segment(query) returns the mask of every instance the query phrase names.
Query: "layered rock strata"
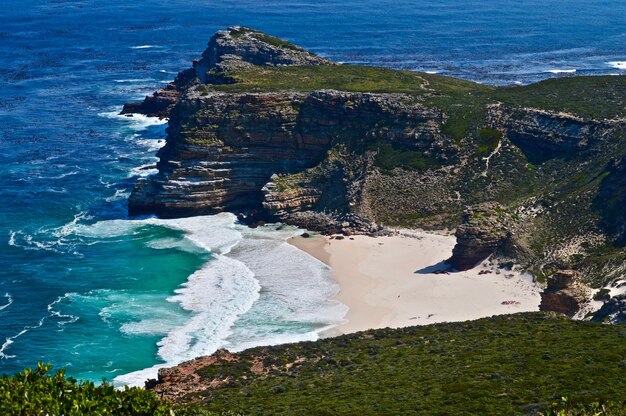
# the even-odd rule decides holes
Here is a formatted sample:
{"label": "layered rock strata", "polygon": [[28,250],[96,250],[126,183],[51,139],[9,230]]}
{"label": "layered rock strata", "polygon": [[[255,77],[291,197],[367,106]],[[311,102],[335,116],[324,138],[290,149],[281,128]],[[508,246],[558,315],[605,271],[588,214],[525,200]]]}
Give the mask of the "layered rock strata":
{"label": "layered rock strata", "polygon": [[440,130],[442,112],[418,104],[404,105],[402,95],[347,93],[335,91],[320,91],[307,94],[293,93],[189,94],[171,111],[167,145],[159,152],[158,174],[146,180],[139,181],[130,199],[131,215],[154,213],[164,217],[194,215],[231,210],[264,210],[271,216],[284,217],[294,212],[313,208],[328,188],[341,185],[318,182],[317,187],[289,189],[289,184],[276,180],[279,176],[300,172],[318,165],[338,141],[353,148],[364,148],[369,143],[399,143],[421,151],[429,151],[442,159],[452,157],[455,150],[453,143],[445,139]]}
{"label": "layered rock strata", "polygon": [[453,250],[453,254],[449,261],[454,268],[458,270],[464,270],[471,269],[490,256],[495,253],[498,248],[502,246],[505,240],[511,236],[506,225],[507,217],[505,210],[496,203],[485,203],[477,206],[468,208],[464,213],[461,225],[456,230],[456,236],[457,242]]}
{"label": "layered rock strata", "polygon": [[502,105],[494,105],[490,107],[489,120],[492,125],[502,131],[507,138],[524,152],[529,159],[534,162],[539,162],[556,157],[571,157],[594,146],[599,143],[610,140],[615,129],[615,122],[588,120],[570,114],[553,112],[532,108],[512,108]]}

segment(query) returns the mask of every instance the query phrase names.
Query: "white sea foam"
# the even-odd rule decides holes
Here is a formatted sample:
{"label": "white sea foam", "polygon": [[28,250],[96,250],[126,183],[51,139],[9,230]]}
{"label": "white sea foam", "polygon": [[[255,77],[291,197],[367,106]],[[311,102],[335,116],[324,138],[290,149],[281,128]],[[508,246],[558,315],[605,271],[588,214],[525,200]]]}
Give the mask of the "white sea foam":
{"label": "white sea foam", "polygon": [[56,324],[60,327],[63,328],[65,325],[74,323],[78,321],[80,317],[69,314],[64,314],[54,309],[56,305],[57,305],[65,299],[70,298],[77,295],[76,293],[67,293],[58,298],[47,306],[47,309],[49,313],[49,317],[55,317],[61,320]]}
{"label": "white sea foam", "polygon": [[5,353],[6,349],[10,347],[11,344],[13,344],[14,340],[22,335],[28,331],[28,329],[24,329],[14,336],[5,338],[5,342],[0,347],[0,360],[2,359],[6,359],[15,358],[15,355],[9,355]]}
{"label": "white sea foam", "polygon": [[131,169],[127,176],[130,178],[135,177],[145,177],[158,173],[158,169],[156,168],[154,163],[150,163],[152,164],[147,164],[136,167]]}
{"label": "white sea foam", "polygon": [[104,199],[108,202],[111,202],[128,198],[130,194],[130,192],[126,190],[121,190],[119,189],[115,191],[114,195],[110,196]]}
{"label": "white sea foam", "polygon": [[608,65],[612,67],[623,71],[626,70],[626,61],[613,61],[611,62],[607,62]]}
{"label": "white sea foam", "polygon": [[13,299],[11,295],[7,292],[4,296],[7,300],[7,303],[3,305],[0,305],[0,311],[1,311],[7,308],[13,303]]}
{"label": "white sea foam", "polygon": [[[276,230],[274,225],[253,230],[236,224],[233,214],[220,214],[215,216],[196,217],[171,220],[148,219],[140,221],[145,224],[162,225],[185,232],[186,238],[213,254],[213,259],[193,274],[168,300],[177,303],[190,314],[188,320],[169,331],[158,344],[158,355],[165,363],[142,370],[119,376],[114,379],[116,384],[142,385],[146,379],[155,377],[159,368],[171,366],[198,356],[210,354],[223,346],[235,351],[258,345],[268,345],[317,339],[321,331],[340,323],[347,310],[345,306],[330,299],[338,290],[325,265],[286,243],[286,239],[298,231],[294,227]],[[148,319],[124,325],[123,332],[131,334],[153,333],[163,329],[157,319]],[[165,239],[156,241],[166,247],[175,244],[172,240]]]}
{"label": "white sea foam", "polygon": [[146,44],[148,45],[141,45],[129,47],[132,49],[146,49],[155,48],[159,48],[161,47],[156,45],[152,45]]}
{"label": "white sea foam", "polygon": [[[17,247],[28,250],[42,250],[60,253],[59,248],[66,245],[66,237],[73,233],[73,228],[81,221],[93,218],[82,211],[74,215],[73,219],[62,226],[54,228],[41,228],[32,235],[20,230],[16,231],[11,230],[8,245]],[[53,240],[49,240],[51,236],[57,238]]]}
{"label": "white sea foam", "polygon": [[61,179],[69,176],[78,175],[82,169],[78,168],[77,170],[73,170],[68,172],[62,173],[58,175],[52,176],[39,176],[40,179]]}
{"label": "white sea foam", "polygon": [[124,115],[120,114],[121,109],[116,108],[109,111],[99,113],[98,115],[105,118],[114,119],[125,122],[130,130],[139,131],[144,130],[149,127],[167,124],[167,118],[150,117],[140,114],[128,114]]}
{"label": "white sea foam", "polygon": [[113,81],[116,83],[139,83],[152,82],[157,81],[153,78],[145,78],[141,79],[117,79]]}
{"label": "white sea foam", "polygon": [[35,251],[40,250],[48,251],[57,253],[61,252],[54,246],[58,246],[60,242],[56,241],[40,241],[36,240],[33,236],[22,231],[11,231],[8,243],[11,246],[17,247],[26,250],[31,250]]}
{"label": "white sea foam", "polygon": [[66,188],[61,187],[61,188],[50,187],[46,187],[43,191],[53,193],[60,194],[64,194],[68,192]]}
{"label": "white sea foam", "polygon": [[15,240],[16,234],[17,232],[10,230],[9,234],[9,238],[8,245],[11,246],[15,246],[16,244]]}
{"label": "white sea foam", "polygon": [[41,327],[48,318],[55,316],[61,318],[68,318],[69,320],[58,324],[63,325],[69,323],[75,318],[68,315],[63,315],[53,310],[54,306],[70,294],[66,294],[63,296],[61,296],[47,306],[48,314],[39,319],[39,321],[34,325],[30,326],[26,326],[20,331],[16,334],[10,337],[5,338],[5,342],[0,347],[0,360],[5,359],[15,358],[15,355],[10,355],[6,353],[7,349],[13,344],[15,340],[28,332],[33,329]]}
{"label": "white sea foam", "polygon": [[89,220],[93,218],[92,216],[88,215],[86,211],[82,211],[76,214],[75,214],[73,219],[67,223],[60,227],[54,228],[56,229],[49,230],[51,235],[58,238],[65,237],[69,235],[74,233],[75,229],[78,227],[80,222],[84,220]]}
{"label": "white sea foam", "polygon": [[578,71],[575,69],[553,69],[545,71],[546,72],[554,74],[558,74],[575,73]]}
{"label": "white sea foam", "polygon": [[177,249],[188,252],[192,253],[201,254],[207,251],[199,247],[188,239],[170,238],[161,238],[163,239],[152,240],[146,243],[147,246],[153,249],[159,250],[170,249]]}
{"label": "white sea foam", "polygon": [[272,345],[282,343],[317,339],[321,332],[342,322],[347,310],[346,306],[332,299],[337,293],[339,289],[327,266],[286,242],[286,239],[300,231],[292,227],[272,231],[270,226],[257,229],[243,229],[244,240],[232,250],[231,256],[247,265],[253,272],[263,288],[260,301],[246,314],[236,324],[226,346],[230,350],[237,351],[257,345]]}
{"label": "white sea foam", "polygon": [[132,140],[136,143],[143,146],[148,150],[154,152],[158,150],[165,145],[165,140],[163,139],[151,139],[136,137],[131,137],[131,141]]}

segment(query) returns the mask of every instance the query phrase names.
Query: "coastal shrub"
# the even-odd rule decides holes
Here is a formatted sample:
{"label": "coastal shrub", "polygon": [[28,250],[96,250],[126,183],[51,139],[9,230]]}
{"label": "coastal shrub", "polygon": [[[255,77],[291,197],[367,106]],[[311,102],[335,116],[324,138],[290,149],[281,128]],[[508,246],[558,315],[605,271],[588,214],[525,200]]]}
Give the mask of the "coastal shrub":
{"label": "coastal shrub", "polygon": [[50,374],[50,365],[39,363],[36,369],[27,369],[22,372],[12,376],[4,375],[0,378],[0,415],[46,415],[51,416],[64,415],[69,416],[88,415],[153,416],[172,415],[170,404],[160,400],[152,393],[143,389],[126,387],[120,390],[105,382],[97,386],[91,382],[80,382],[70,377],[65,377],[65,370],[59,370],[54,374]]}
{"label": "coastal shrub", "polygon": [[489,128],[483,128],[479,131],[478,138],[478,146],[477,153],[481,156],[487,156],[493,152],[497,147],[499,143],[502,138],[502,132]]}
{"label": "coastal shrub", "polygon": [[413,150],[400,145],[387,144],[378,145],[379,150],[375,159],[375,165],[385,170],[392,170],[395,168],[402,168],[423,171],[429,169],[438,169],[441,165],[439,162],[431,158],[424,156],[423,151]]}
{"label": "coastal shrub", "polygon": [[[575,321],[549,314],[527,313],[459,323],[445,323],[419,327],[373,330],[318,341],[250,349],[237,354],[236,368],[244,374],[236,383],[215,384],[210,388],[211,380],[203,379],[206,389],[180,398],[181,406],[191,402],[199,409],[216,412],[233,411],[248,415],[316,415],[325,414],[370,416],[405,414],[470,416],[475,415],[523,415],[544,412],[544,416],[623,416],[626,385],[623,362],[626,357],[626,328]],[[198,373],[220,377],[231,372],[234,364],[225,362],[210,370],[198,369]],[[269,373],[257,374],[249,370],[261,360]],[[562,404],[560,397],[569,397],[570,401]]]}

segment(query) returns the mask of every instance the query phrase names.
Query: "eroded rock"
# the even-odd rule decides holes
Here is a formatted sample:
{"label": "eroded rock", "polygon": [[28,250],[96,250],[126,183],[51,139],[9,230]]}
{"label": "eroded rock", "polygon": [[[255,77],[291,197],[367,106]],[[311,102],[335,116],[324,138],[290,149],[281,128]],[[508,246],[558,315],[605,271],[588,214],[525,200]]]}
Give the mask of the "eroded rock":
{"label": "eroded rock", "polygon": [[548,278],[547,287],[541,295],[540,311],[549,311],[561,313],[571,317],[575,316],[579,311],[588,298],[588,289],[583,285],[578,282],[578,275],[576,271],[572,270],[558,270],[553,275]]}
{"label": "eroded rock", "polygon": [[449,261],[456,270],[467,270],[474,267],[494,253],[503,243],[509,236],[509,232],[506,226],[506,221],[507,215],[505,210],[498,204],[491,202],[468,208],[464,213],[461,225],[457,228],[456,233],[457,242],[453,250],[453,254]]}

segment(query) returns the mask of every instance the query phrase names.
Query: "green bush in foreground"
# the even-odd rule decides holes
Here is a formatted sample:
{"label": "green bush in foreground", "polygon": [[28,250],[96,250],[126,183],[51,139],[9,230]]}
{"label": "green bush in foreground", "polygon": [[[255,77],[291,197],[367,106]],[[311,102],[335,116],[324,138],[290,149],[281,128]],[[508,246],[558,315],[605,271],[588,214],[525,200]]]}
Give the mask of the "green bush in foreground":
{"label": "green bush in foreground", "polygon": [[12,376],[3,375],[0,379],[0,415],[47,415],[51,416],[62,415],[66,416],[75,415],[172,415],[169,403],[160,400],[152,393],[143,389],[126,387],[122,390],[117,390],[111,385],[105,382],[98,386],[91,382],[78,382],[70,377],[65,378],[65,370],[60,370],[54,375],[49,374],[50,365],[44,365],[40,363],[36,369],[32,370],[28,369]]}

